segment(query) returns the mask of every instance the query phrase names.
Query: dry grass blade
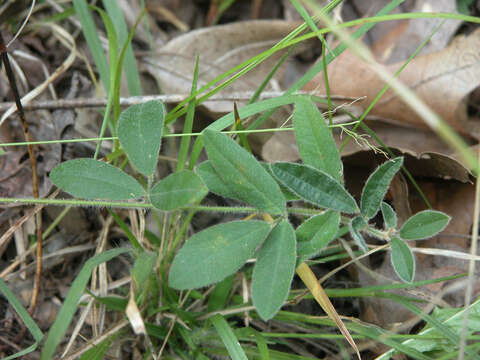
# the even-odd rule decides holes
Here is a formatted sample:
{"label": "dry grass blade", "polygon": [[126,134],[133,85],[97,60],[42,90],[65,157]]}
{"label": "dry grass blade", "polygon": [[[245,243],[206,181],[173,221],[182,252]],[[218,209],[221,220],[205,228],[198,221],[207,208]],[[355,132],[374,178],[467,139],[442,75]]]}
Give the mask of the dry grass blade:
{"label": "dry grass blade", "polygon": [[335,322],[337,326],[348,342],[356,352],[358,358],[361,360],[361,357],[358,349],[354,341],[334,307],[317,279],[315,275],[310,268],[306,263],[301,263],[296,270],[298,276],[299,276],[310,291],[318,303],[331,319]]}

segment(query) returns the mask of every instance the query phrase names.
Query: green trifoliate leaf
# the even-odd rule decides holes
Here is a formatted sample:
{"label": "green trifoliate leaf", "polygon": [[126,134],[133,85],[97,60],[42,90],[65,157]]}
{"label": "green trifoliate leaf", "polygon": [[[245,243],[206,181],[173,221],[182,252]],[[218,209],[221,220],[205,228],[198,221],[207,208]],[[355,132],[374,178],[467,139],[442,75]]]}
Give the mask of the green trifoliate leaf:
{"label": "green trifoliate leaf", "polygon": [[[281,190],[287,201],[293,201],[300,200],[300,197],[291,192],[287,187],[280,183],[279,185]],[[271,166],[271,164],[264,162],[260,162],[260,163],[265,170],[274,178],[275,178],[272,171]]]}
{"label": "green trifoliate leaf", "polygon": [[253,303],[256,308],[258,313],[263,320],[269,320],[277,313],[287,298],[295,270],[296,256],[296,249],[295,232],[291,225],[286,221],[282,221],[272,230],[259,251],[253,273],[252,292]]}
{"label": "green trifoliate leaf", "polygon": [[296,229],[298,264],[316,255],[332,241],[337,233],[340,222],[340,213],[330,210],[325,213],[313,216],[304,222]]}
{"label": "green trifoliate leaf", "polygon": [[237,199],[247,202],[262,211],[274,214],[284,214],[286,210],[286,201],[281,191],[279,186],[275,181],[253,156],[227,136],[216,131],[206,129],[203,133],[203,139],[208,156],[212,163],[217,173]]}
{"label": "green trifoliate leaf", "polygon": [[415,259],[413,254],[409,246],[402,240],[397,237],[393,237],[390,243],[391,247],[391,261],[394,269],[397,274],[402,281],[409,283],[413,281],[415,273]]}
{"label": "green trifoliate leaf", "polygon": [[440,211],[428,210],[424,210],[412,216],[405,222],[400,230],[400,237],[405,240],[419,240],[429,238],[441,232],[448,224],[450,220],[450,216]]}
{"label": "green trifoliate leaf", "polygon": [[300,97],[295,101],[295,108],[293,116],[293,121],[298,149],[304,163],[327,173],[337,180],[342,179],[343,167],[340,156],[330,130],[327,125],[324,118],[310,98]]}
{"label": "green trifoliate leaf", "polygon": [[171,211],[201,200],[201,199],[209,192],[199,177],[191,171],[187,170],[181,170],[170,175],[160,181],[150,189],[149,197],[152,204],[155,208],[166,211]]}
{"label": "green trifoliate leaf", "polygon": [[387,229],[395,229],[397,226],[397,216],[394,210],[388,203],[384,202],[382,202],[381,207],[382,214],[386,230]]}
{"label": "green trifoliate leaf", "polygon": [[307,165],[291,163],[277,163],[272,166],[272,171],[276,178],[291,191],[301,197],[305,200],[321,207],[352,214],[359,211],[358,207],[353,197],[348,193],[340,182],[324,172],[313,168]]}
{"label": "green trifoliate leaf", "polygon": [[173,260],[169,276],[169,286],[179,290],[199,288],[218,282],[237,271],[254,253],[255,249],[264,241],[270,230],[270,224],[260,221],[234,221],[213,226],[193,235],[185,244]]}
{"label": "green trifoliate leaf", "polygon": [[121,113],[118,122],[118,127],[117,131],[120,142],[133,166],[141,173],[146,176],[152,175],[156,167],[160,148],[164,124],[165,110],[163,102],[157,100],[131,106]]}
{"label": "green trifoliate leaf", "polygon": [[394,176],[400,169],[403,163],[403,158],[399,157],[384,163],[373,172],[367,180],[362,192],[361,203],[361,212],[365,218],[370,219],[375,216]]}
{"label": "green trifoliate leaf", "polygon": [[236,199],[236,194],[230,190],[228,186],[218,174],[213,166],[212,162],[210,160],[206,160],[196,167],[196,172],[207,186],[208,190],[220,196],[228,198]]}
{"label": "green trifoliate leaf", "polygon": [[368,248],[363,236],[360,231],[366,229],[368,225],[365,221],[361,216],[357,216],[350,221],[349,226],[350,234],[355,242],[359,247],[359,248],[365,252],[367,252]]}
{"label": "green trifoliate leaf", "polygon": [[140,198],[145,192],[143,188],[135,179],[119,169],[113,166],[103,162],[91,159],[74,159],[60,164],[51,171],[50,178],[54,184],[66,192],[76,197],[87,199],[126,200]]}

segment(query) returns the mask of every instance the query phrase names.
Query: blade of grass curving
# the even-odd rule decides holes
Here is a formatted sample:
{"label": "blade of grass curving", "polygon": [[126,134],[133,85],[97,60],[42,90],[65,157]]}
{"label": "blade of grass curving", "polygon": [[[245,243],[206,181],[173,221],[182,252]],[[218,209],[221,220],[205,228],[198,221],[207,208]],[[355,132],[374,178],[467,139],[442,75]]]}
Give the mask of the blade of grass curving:
{"label": "blade of grass curving", "polygon": [[128,35],[127,26],[125,22],[123,14],[119,6],[117,1],[103,0],[102,2],[108,14],[112,20],[119,39],[119,43],[128,43],[125,58],[125,73],[130,95],[135,96],[142,95],[142,92],[138,70],[138,66],[135,59],[132,46],[131,41],[127,41]]}
{"label": "blade of grass curving", "polygon": [[143,248],[136,238],[130,230],[128,226],[115,212],[108,208],[106,209],[113,218],[119,227],[122,229],[129,240],[133,248],[138,251],[143,251]]}
{"label": "blade of grass curving", "polygon": [[[328,46],[323,35],[317,35],[322,44],[322,53],[321,57],[322,65],[322,69],[324,76],[325,87],[327,100],[327,110],[329,118],[329,125],[331,126],[333,123],[333,115],[331,111],[333,107],[331,102],[330,89],[328,78],[326,55],[326,49]],[[313,32],[318,32],[319,30],[312,18],[308,13],[306,9],[296,0],[290,0],[290,2],[301,16],[305,22]]]}
{"label": "blade of grass curving", "polygon": [[232,130],[236,131],[240,131],[238,134],[239,139],[241,144],[245,150],[246,150],[250,153],[252,153],[252,151],[247,139],[247,134],[242,131],[244,130],[241,119],[238,113],[238,109],[235,101],[234,103],[234,113],[235,121]]}
{"label": "blade of grass curving", "polygon": [[[375,66],[376,62],[373,55],[365,45],[359,42],[355,42],[347,32],[338,27],[332,29],[337,36],[348,45],[354,54],[371,66],[371,69],[384,81],[390,84],[390,86],[406,104],[420,116],[426,124],[444,140],[447,144],[458,152],[462,158],[475,174],[478,172],[478,164],[476,158],[463,139],[455,131],[428,106],[410,89],[404,84],[392,75],[383,67]],[[333,27],[334,23],[326,16],[319,14],[322,20],[329,26]],[[312,0],[305,0],[313,9],[319,8]]]}
{"label": "blade of grass curving", "polygon": [[72,284],[62,307],[57,315],[56,319],[50,328],[42,351],[41,358],[43,360],[48,360],[52,359],[57,347],[62,339],[77,309],[78,303],[90,278],[93,269],[100,264],[120,255],[131,251],[131,249],[119,248],[106,251],[93,257],[86,261],[77,277]]}
{"label": "blade of grass curving", "polygon": [[[183,134],[188,134],[192,132],[193,126],[193,121],[195,112],[196,100],[194,94],[197,88],[198,77],[199,67],[199,56],[197,56],[194,71],[192,85],[191,90],[191,94],[192,100],[188,103],[187,112],[183,129]],[[184,136],[181,140],[176,171],[180,171],[184,169],[186,164],[189,149],[190,145],[190,136]],[[189,163],[189,169],[193,170],[193,164]]]}
{"label": "blade of grass curving", "polygon": [[228,351],[229,355],[231,356],[232,360],[248,360],[248,359],[233,331],[225,319],[220,314],[216,314],[210,319],[214,326]]}
{"label": "blade of grass curving", "polygon": [[[314,65],[283,94],[290,95],[304,87],[310,80],[324,69],[323,60]],[[346,44],[342,42],[332,51],[325,57],[325,64],[328,65],[347,48]],[[364,23],[351,35],[353,39],[359,39],[375,25],[374,23]],[[387,14],[400,5],[405,0],[396,0],[392,1],[379,11],[376,16]],[[261,125],[264,121],[272,116],[274,110],[270,110],[258,118],[255,122],[250,125],[247,129],[254,129]],[[317,34],[310,34],[316,36],[321,35],[325,29],[321,29]]]}
{"label": "blade of grass curving", "polygon": [[[402,305],[410,311],[424,320],[427,324],[444,336],[445,339],[450,342],[452,346],[456,347],[460,342],[460,338],[450,327],[445,324],[448,320],[443,322],[438,320],[430,315],[424,313],[421,309],[414,305],[403,297],[390,293],[384,293],[382,297],[390,299]],[[480,355],[474,353],[465,348],[466,353],[470,356],[471,359],[479,359]],[[448,319],[456,318],[459,314],[463,315],[463,310]],[[388,359],[388,357],[384,357],[387,353],[377,359]],[[408,343],[408,341],[404,343]]]}
{"label": "blade of grass curving", "polygon": [[105,91],[108,92],[110,80],[109,65],[99,39],[95,24],[89,10],[86,0],[73,0],[73,5],[78,18],[82,26],[82,30],[100,75]]}
{"label": "blade of grass curving", "polygon": [[38,346],[40,342],[43,338],[43,333],[27,311],[2,279],[0,279],[0,291],[7,300],[10,305],[16,312],[32,335],[35,341],[35,343],[28,347],[10,356],[3,358],[6,360],[17,358],[25,355],[35,350]]}
{"label": "blade of grass curving", "polygon": [[[108,94],[108,102],[106,107],[99,134],[99,136],[101,139],[104,135],[108,122],[112,105],[112,101],[114,98],[114,94],[115,74],[117,63],[117,54],[118,42],[115,30],[113,24],[108,16],[104,11],[99,8],[92,6],[91,8],[98,12],[100,15],[107,31],[107,35],[109,44],[110,70],[108,77],[109,81],[107,86],[104,82],[104,86]],[[102,141],[98,141],[93,159],[97,159],[101,146]],[[115,133],[115,125],[113,128],[113,133]]]}
{"label": "blade of grass curving", "polygon": [[247,340],[251,340],[252,336],[255,339],[260,357],[260,360],[270,360],[270,353],[268,348],[266,339],[263,335],[263,332],[260,332],[250,327],[245,327],[241,328],[235,330],[235,334],[236,334],[238,338],[247,337],[246,341]]}

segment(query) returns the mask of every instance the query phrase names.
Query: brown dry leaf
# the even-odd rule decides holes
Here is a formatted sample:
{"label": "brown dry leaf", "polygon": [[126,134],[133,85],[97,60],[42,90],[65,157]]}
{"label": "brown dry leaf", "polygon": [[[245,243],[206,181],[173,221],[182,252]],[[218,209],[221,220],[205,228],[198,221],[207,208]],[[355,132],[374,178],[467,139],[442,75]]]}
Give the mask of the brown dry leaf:
{"label": "brown dry leaf", "polygon": [[[379,33],[380,37],[372,46],[372,51],[378,60],[384,63],[392,63],[406,60],[416,49],[421,44],[425,37],[430,35],[444,20],[439,18],[432,18],[428,19],[413,19],[401,21],[391,31]],[[422,49],[420,54],[425,54],[439,51],[445,48],[460,26],[461,20],[447,20],[431,38],[429,42]],[[424,12],[458,14],[456,3],[450,0],[418,0],[410,11],[413,12]]]}
{"label": "brown dry leaf", "polygon": [[[198,87],[202,86],[244,61],[270,48],[299,25],[300,23],[277,20],[260,21],[256,20],[217,26],[197,30],[178,37],[168,43],[163,47],[152,57],[143,58],[146,68],[160,83],[165,93],[172,93],[189,94],[192,85],[195,59],[199,55],[199,72]],[[275,54],[236,81],[225,90],[229,92],[256,90],[276,63],[285,52],[281,51]],[[226,101],[205,105],[210,111],[223,113],[232,111],[233,105],[231,101]],[[277,73],[277,78],[281,75]]]}
{"label": "brown dry leaf", "polygon": [[[480,70],[478,53],[480,49],[480,29],[467,36],[457,36],[448,47],[441,51],[417,57],[409,63],[399,76],[400,80],[415,92],[417,96],[438,114],[457,131],[466,136],[472,136],[476,139],[480,138],[480,125],[478,119],[468,116],[466,100],[468,96],[480,83]],[[328,68],[328,72],[331,94],[353,97],[367,96],[366,101],[362,102],[362,106],[367,106],[375,97],[385,84],[370,67],[348,51],[344,51]],[[414,110],[410,108],[392,91],[388,91],[373,109],[371,114],[400,124],[423,128],[427,128],[423,121]],[[323,73],[319,75],[306,85],[305,90],[324,90]],[[385,66],[392,74],[402,65],[398,63]]]}

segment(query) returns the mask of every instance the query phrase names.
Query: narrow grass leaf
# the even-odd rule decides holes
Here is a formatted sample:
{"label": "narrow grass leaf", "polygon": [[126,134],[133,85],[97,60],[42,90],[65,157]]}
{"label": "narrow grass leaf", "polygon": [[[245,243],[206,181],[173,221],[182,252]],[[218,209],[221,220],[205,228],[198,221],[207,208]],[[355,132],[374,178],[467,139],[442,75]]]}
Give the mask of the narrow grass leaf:
{"label": "narrow grass leaf", "polygon": [[[199,66],[199,58],[197,55],[194,71],[192,85],[190,94],[192,98],[188,104],[187,109],[187,116],[186,114],[183,130],[183,134],[186,134],[181,139],[176,171],[183,170],[185,167],[188,155],[188,151],[190,146],[190,142],[191,136],[187,135],[191,133],[193,128],[193,123],[195,112],[196,100],[194,95],[197,89]],[[193,171],[194,163],[189,163],[189,169]]]}
{"label": "narrow grass leaf", "polygon": [[119,118],[117,131],[120,142],[133,166],[141,173],[146,176],[152,175],[156,167],[160,148],[164,122],[165,112],[165,108],[163,102],[159,101],[150,101],[145,103],[131,106],[122,113]]}
{"label": "narrow grass leaf", "polygon": [[226,278],[222,281],[215,285],[214,290],[209,294],[208,300],[207,311],[210,312],[223,309],[225,308],[231,289],[232,290],[234,274]]}
{"label": "narrow grass leaf", "polygon": [[[131,43],[130,41],[128,42],[125,58],[125,71],[129,92],[131,96],[137,96],[142,95],[138,66],[136,62]],[[117,1],[103,0],[102,2],[108,14],[112,21],[120,43],[125,43],[128,38],[128,31],[121,8],[119,6]]]}
{"label": "narrow grass leaf", "polygon": [[218,174],[212,164],[211,160],[206,160],[196,167],[196,172],[200,177],[210,191],[220,196],[227,198],[237,199],[236,195]]}
{"label": "narrow grass leaf", "polygon": [[386,229],[396,229],[398,222],[397,216],[394,210],[388,203],[384,202],[382,202],[381,207],[382,214],[384,222],[385,228]]}
{"label": "narrow grass leaf", "polygon": [[253,270],[252,291],[252,299],[258,313],[262,319],[266,321],[272,318],[282,306],[288,295],[295,270],[296,258],[296,248],[295,231],[287,220],[282,220],[270,233],[258,253],[257,261]]}
{"label": "narrow grass leaf", "polygon": [[[78,18],[81,24],[81,27],[91,53],[103,84],[104,88],[107,90],[109,89],[110,79],[109,67],[108,62],[98,36],[98,32],[88,7],[86,0],[73,0],[73,4]],[[113,50],[117,52],[117,49]]]}
{"label": "narrow grass leaf", "polygon": [[55,320],[48,333],[47,338],[44,344],[41,356],[41,360],[48,360],[52,359],[58,345],[61,341],[77,309],[80,298],[91,276],[93,269],[97,266],[131,250],[123,248],[119,248],[117,249],[109,250],[95,256],[86,261],[80,272],[72,284],[63,305],[60,310]]}
{"label": "narrow grass leaf", "polygon": [[337,147],[330,130],[326,124],[325,119],[311,99],[304,97],[299,97],[295,103],[295,109],[293,115],[293,121],[298,149],[304,163],[327,173],[337,180],[342,179],[343,167]]}
{"label": "narrow grass leaf", "polygon": [[140,253],[135,260],[133,267],[131,271],[131,275],[135,282],[137,289],[141,289],[144,284],[152,272],[157,258],[156,254],[152,252],[145,251]]}
{"label": "narrow grass leaf", "polygon": [[391,249],[391,261],[394,269],[397,274],[402,281],[409,283],[413,281],[415,273],[415,259],[413,254],[409,246],[402,240],[397,237],[393,237],[390,243]]}
{"label": "narrow grass leaf", "polygon": [[105,355],[108,350],[114,341],[119,337],[120,333],[117,333],[112,336],[109,337],[98,344],[93,346],[91,349],[82,354],[79,358],[79,360],[103,360],[105,357]]}
{"label": "narrow grass leaf", "polygon": [[286,210],[286,201],[281,191],[279,186],[276,182],[251,154],[242,148],[227,136],[216,131],[210,130],[205,130],[202,136],[208,156],[218,174],[231,191],[236,194],[236,198],[240,199],[256,207],[261,211],[276,214],[283,214]]}
{"label": "narrow grass leaf", "polygon": [[35,343],[28,347],[12,355],[5,357],[4,360],[14,359],[25,355],[35,350],[38,346],[43,337],[43,333],[28,312],[2,279],[0,279],[0,292],[6,299],[10,305],[16,312],[33,337],[35,341]]}
{"label": "narrow grass leaf", "polygon": [[428,210],[424,210],[412,216],[405,222],[400,230],[400,237],[405,240],[419,240],[429,238],[441,232],[448,224],[450,220],[450,216],[440,211]]}
{"label": "narrow grass leaf", "polygon": [[171,211],[201,200],[208,192],[200,177],[190,170],[183,170],[174,173],[161,180],[150,189],[149,197],[152,205],[158,209],[166,211]]}
{"label": "narrow grass leaf", "polygon": [[138,251],[143,251],[143,247],[142,246],[131,231],[128,225],[113,211],[111,209],[107,208],[107,210],[109,213],[113,218],[117,224],[123,231],[124,232],[133,248]]}
{"label": "narrow grass leaf", "polygon": [[348,193],[340,182],[328,174],[320,170],[315,169],[307,165],[291,163],[277,163],[272,166],[273,175],[290,190],[307,201],[324,208],[335,210],[351,214],[358,212],[358,207],[353,197]]}
{"label": "narrow grass leaf", "polygon": [[349,226],[350,234],[355,242],[359,247],[362,251],[367,252],[368,248],[362,234],[361,235],[361,230],[367,227],[367,223],[365,221],[361,216],[358,216],[354,218],[349,222]]}
{"label": "narrow grass leaf", "polygon": [[117,168],[109,164],[99,161],[91,159],[74,159],[62,163],[55,167],[50,174],[50,178],[54,184],[66,192],[76,197],[87,199],[97,199],[120,200],[136,199],[142,197],[145,192],[143,188],[134,178]]}
{"label": "narrow grass leaf", "polygon": [[239,270],[248,258],[252,256],[255,250],[266,238],[270,230],[270,225],[264,221],[235,221],[212,226],[192,236],[185,244],[173,260],[169,276],[169,286],[178,290],[198,288],[206,286],[220,281]]}
{"label": "narrow grass leaf", "polygon": [[216,314],[210,319],[214,326],[217,332],[225,346],[232,360],[248,360],[248,359],[240,344],[233,331],[225,319],[220,314]]}
{"label": "narrow grass leaf", "polygon": [[373,172],[367,180],[363,189],[361,199],[361,212],[365,218],[370,219],[374,217],[378,211],[393,178],[403,164],[403,157],[398,157],[384,163]]}
{"label": "narrow grass leaf", "polygon": [[330,210],[322,214],[314,216],[304,222],[296,229],[297,249],[298,258],[297,263],[299,264],[308,259],[315,256],[335,238],[340,224],[340,213]]}

